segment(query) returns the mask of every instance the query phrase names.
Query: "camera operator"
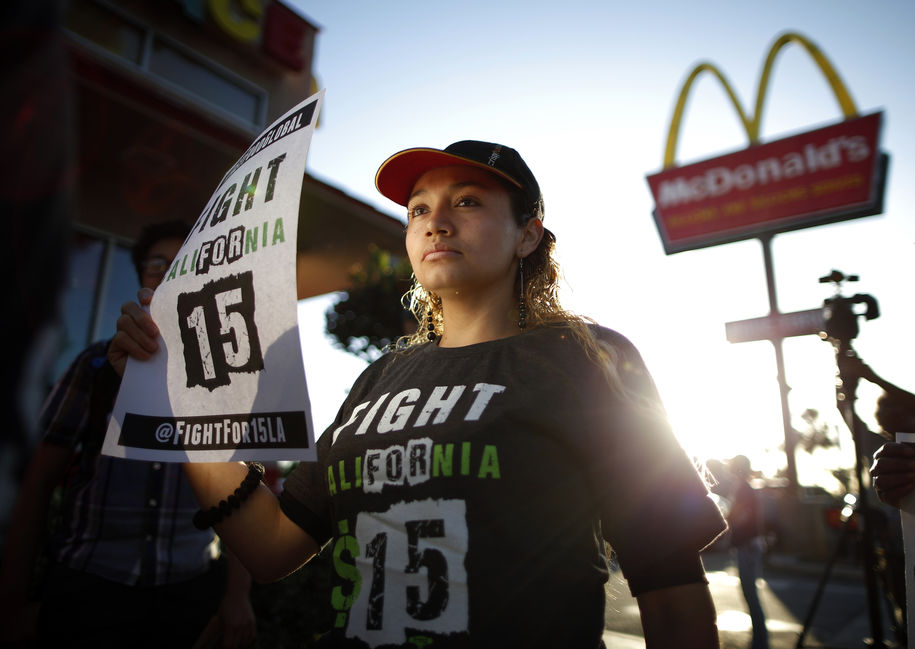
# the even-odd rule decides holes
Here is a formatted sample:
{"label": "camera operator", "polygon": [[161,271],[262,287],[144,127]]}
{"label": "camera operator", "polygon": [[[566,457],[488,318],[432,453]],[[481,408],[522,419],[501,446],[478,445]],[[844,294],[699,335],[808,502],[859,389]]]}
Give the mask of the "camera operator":
{"label": "camera operator", "polygon": [[[873,454],[874,461],[870,469],[872,483],[879,499],[890,506],[899,507],[899,499],[915,488],[915,445],[900,444],[893,441],[897,432],[915,433],[915,395],[902,389],[879,376],[854,353],[849,342],[859,334],[858,318],[862,316],[868,321],[880,316],[876,299],[866,294],[857,294],[851,297],[844,297],[838,294],[824,301],[824,316],[827,338],[836,348],[836,359],[842,380],[850,379],[852,403],[858,380],[864,379],[882,388],[884,392],[878,400],[875,415],[881,430],[877,433],[890,440]],[[858,281],[858,275],[847,275],[834,269],[830,274],[819,279],[820,283],[834,283],[838,292],[843,281]],[[854,422],[853,430],[867,429],[852,411]],[[865,313],[855,312],[854,305],[865,304]]]}

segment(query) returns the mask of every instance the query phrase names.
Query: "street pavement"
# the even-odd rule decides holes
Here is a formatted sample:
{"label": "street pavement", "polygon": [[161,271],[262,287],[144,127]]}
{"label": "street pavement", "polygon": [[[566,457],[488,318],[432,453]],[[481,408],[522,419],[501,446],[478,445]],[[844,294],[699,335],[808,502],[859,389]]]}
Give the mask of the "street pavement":
{"label": "street pavement", "polygon": [[[813,600],[825,570],[825,564],[799,562],[787,557],[770,557],[758,585],[767,620],[771,649],[795,649],[806,620],[812,611],[813,615],[802,646],[806,648],[853,649],[872,647],[867,592],[860,566],[836,565],[826,582],[820,602],[813,609]],[[740,588],[735,562],[726,551],[702,555],[716,608],[721,649],[747,649],[750,643],[751,623]],[[607,606],[604,640],[608,649],[645,649],[637,606],[619,572],[614,572],[607,586]],[[881,628],[886,648],[897,647],[885,610]]]}

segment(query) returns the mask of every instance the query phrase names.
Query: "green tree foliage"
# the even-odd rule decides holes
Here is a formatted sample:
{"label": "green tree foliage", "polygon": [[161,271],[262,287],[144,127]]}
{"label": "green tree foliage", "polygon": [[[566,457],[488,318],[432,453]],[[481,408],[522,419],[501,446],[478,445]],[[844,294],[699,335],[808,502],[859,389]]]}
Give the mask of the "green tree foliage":
{"label": "green tree foliage", "polygon": [[820,414],[818,410],[811,408],[807,408],[800,416],[806,425],[805,430],[799,432],[798,445],[810,454],[817,448],[829,448],[837,446],[837,440],[830,435],[830,428],[828,424],[820,418]]}
{"label": "green tree foliage", "polygon": [[[837,438],[832,435],[829,424],[820,418],[820,412],[813,408],[807,408],[800,416],[805,423],[804,431],[792,428],[791,434],[797,447],[811,454],[818,448],[826,449],[838,446]],[[786,450],[783,442],[779,446],[779,450]]]}
{"label": "green tree foliage", "polygon": [[411,269],[408,261],[374,246],[370,248],[368,262],[355,268],[350,274],[352,288],[330,307],[325,314],[327,331],[335,340],[335,345],[369,362],[378,358],[385,348],[395,343],[398,338],[411,332],[416,322],[402,304],[402,297],[410,287]]}

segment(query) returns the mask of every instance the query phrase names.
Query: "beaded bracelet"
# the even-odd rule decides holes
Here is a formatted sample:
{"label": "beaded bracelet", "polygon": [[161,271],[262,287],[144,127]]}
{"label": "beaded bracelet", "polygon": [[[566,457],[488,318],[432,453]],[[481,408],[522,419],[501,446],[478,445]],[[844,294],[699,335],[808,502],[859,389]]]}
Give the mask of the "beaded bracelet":
{"label": "beaded bracelet", "polygon": [[207,510],[202,509],[195,513],[193,520],[194,526],[200,530],[205,530],[227,517],[231,516],[233,509],[238,509],[241,505],[257,488],[264,474],[265,470],[262,464],[254,462],[248,465],[248,473],[234,493]]}

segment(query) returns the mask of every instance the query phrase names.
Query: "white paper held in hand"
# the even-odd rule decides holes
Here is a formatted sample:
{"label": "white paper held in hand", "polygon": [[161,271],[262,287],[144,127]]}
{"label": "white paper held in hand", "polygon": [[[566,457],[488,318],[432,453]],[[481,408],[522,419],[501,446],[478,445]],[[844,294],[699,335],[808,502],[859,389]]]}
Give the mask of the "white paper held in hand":
{"label": "white paper held in hand", "polygon": [[102,450],[104,454],[127,458],[172,462],[314,460],[314,435],[297,323],[296,258],[297,224],[306,156],[324,96],[323,90],[301,102],[264,130],[226,173],[214,191],[153,298],[149,311],[160,332],[159,351],[146,363],[129,359]]}

